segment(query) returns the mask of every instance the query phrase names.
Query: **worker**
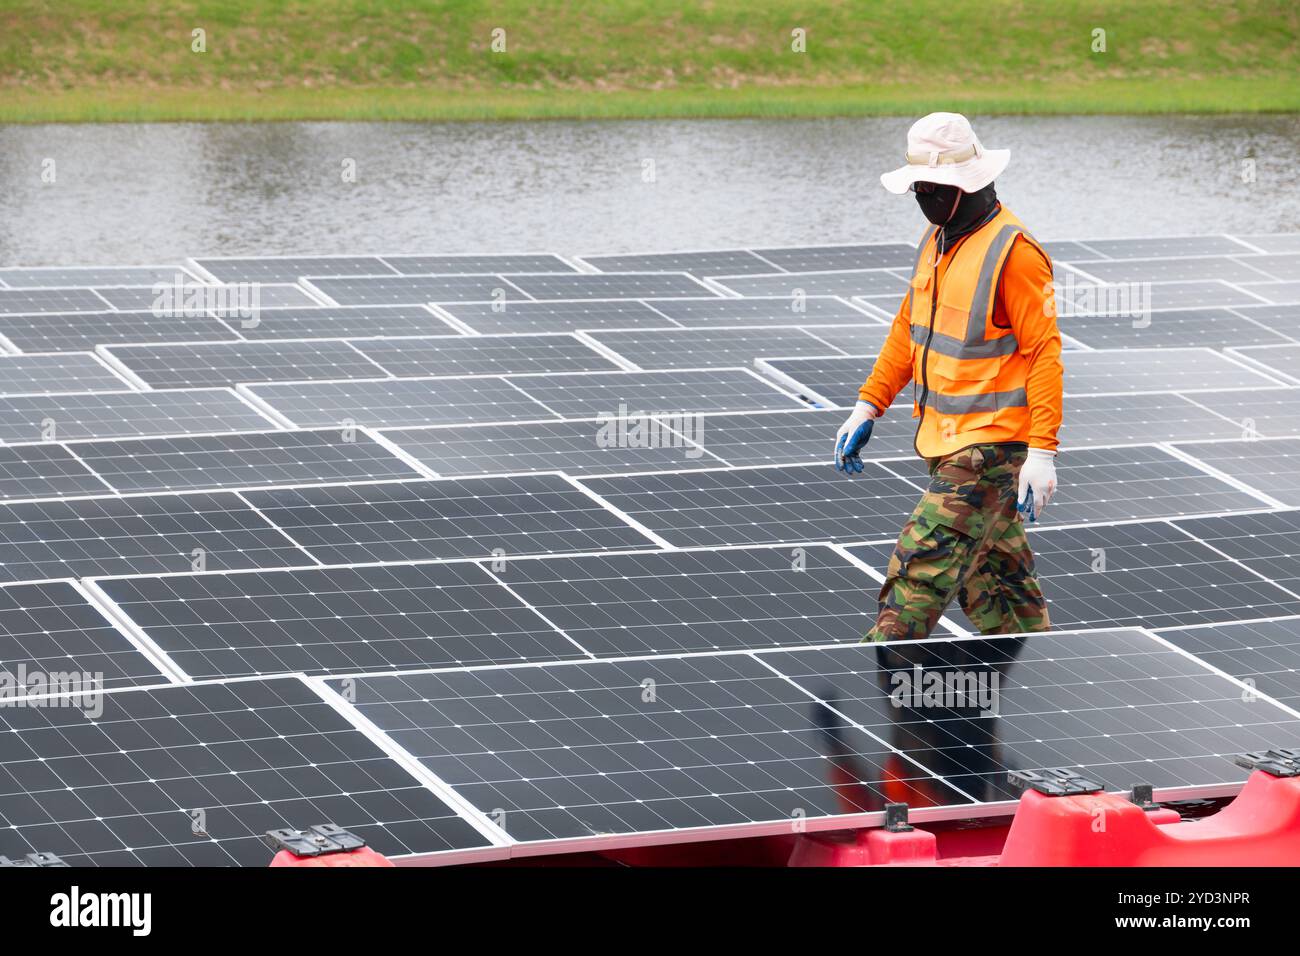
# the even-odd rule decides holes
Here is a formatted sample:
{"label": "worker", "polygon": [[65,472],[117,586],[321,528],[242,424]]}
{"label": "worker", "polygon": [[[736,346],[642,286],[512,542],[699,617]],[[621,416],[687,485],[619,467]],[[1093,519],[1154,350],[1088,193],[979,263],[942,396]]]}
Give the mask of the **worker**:
{"label": "worker", "polygon": [[878,619],[863,641],[927,638],[954,595],[981,634],[1045,631],[1050,624],[1023,521],[1040,515],[1056,489],[1057,432],[1062,418],[1063,372],[1049,257],[1016,216],[998,202],[993,182],[1009,163],[1009,150],[984,149],[964,115],[932,112],[909,129],[905,165],[880,177],[885,189],[900,195],[910,190],[930,224],[920,242],[909,287],[853,411],[836,435],[835,466],[849,476],[862,471],[861,453],[873,425],[909,381],[913,381],[914,448],[929,464],[929,486],[899,535],[880,594]]}

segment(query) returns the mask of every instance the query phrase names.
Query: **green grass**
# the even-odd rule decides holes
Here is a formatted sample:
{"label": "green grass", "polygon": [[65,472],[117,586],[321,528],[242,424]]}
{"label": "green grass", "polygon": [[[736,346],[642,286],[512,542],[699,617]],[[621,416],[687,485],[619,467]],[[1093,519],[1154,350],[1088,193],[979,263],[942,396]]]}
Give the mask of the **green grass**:
{"label": "green grass", "polygon": [[[926,0],[811,3],[788,0],[518,0],[386,2],[375,0],[0,0],[0,121],[226,120],[249,119],[487,119],[545,117],[765,116],[910,114],[943,107],[986,113],[1060,112],[1289,111],[1300,109],[1300,7],[1290,1],[1127,0]],[[207,52],[191,52],[192,29],[206,30]],[[791,51],[791,30],[807,32],[807,53]],[[505,29],[506,53],[490,50],[493,29]],[[1106,52],[1091,50],[1094,29],[1106,30]]]}

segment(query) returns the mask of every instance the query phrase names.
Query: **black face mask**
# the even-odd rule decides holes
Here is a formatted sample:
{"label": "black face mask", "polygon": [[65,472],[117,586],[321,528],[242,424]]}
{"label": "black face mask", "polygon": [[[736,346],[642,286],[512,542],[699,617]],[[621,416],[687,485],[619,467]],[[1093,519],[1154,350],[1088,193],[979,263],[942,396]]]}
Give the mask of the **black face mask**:
{"label": "black face mask", "polygon": [[915,193],[916,199],[923,213],[930,222],[942,227],[945,242],[950,242],[972,231],[987,220],[998,205],[994,184],[990,184],[973,193],[964,193],[957,186],[926,184],[932,187],[930,191]]}
{"label": "black face mask", "polygon": [[930,187],[929,191],[916,190],[915,198],[927,220],[936,225],[945,225],[952,219],[960,205],[963,197],[959,187],[951,185],[923,184],[921,188]]}

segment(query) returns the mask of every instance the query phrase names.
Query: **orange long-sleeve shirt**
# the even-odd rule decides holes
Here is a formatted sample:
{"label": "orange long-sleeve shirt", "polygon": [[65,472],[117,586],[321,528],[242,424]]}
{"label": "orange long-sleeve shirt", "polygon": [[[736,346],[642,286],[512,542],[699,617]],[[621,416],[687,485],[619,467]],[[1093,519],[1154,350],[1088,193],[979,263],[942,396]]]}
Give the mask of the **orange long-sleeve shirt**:
{"label": "orange long-sleeve shirt", "polygon": [[[1030,243],[1018,238],[1007,255],[994,305],[994,324],[1012,327],[1019,351],[1028,365],[1025,387],[1030,415],[1026,440],[1029,446],[1055,451],[1058,445],[1057,434],[1062,420],[1063,374],[1060,339],[1050,285],[1053,278],[1050,262]],[[912,378],[910,299],[905,295],[886,340],[868,378],[858,396],[883,413]],[[959,240],[942,256],[937,268],[937,281],[940,288],[949,261],[962,244]]]}

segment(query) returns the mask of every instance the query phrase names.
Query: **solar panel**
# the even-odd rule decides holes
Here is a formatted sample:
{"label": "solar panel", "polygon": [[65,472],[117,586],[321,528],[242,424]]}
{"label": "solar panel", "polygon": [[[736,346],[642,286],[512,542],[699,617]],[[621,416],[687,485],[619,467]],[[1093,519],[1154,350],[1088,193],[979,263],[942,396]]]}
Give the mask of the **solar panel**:
{"label": "solar panel", "polygon": [[581,261],[602,272],[685,272],[696,276],[727,275],[772,272],[772,264],[745,249],[688,252],[581,256]]}
{"label": "solar panel", "polygon": [[468,275],[464,276],[389,276],[343,277],[314,276],[301,280],[337,305],[419,305],[432,302],[470,302],[523,299],[527,297],[499,275]]}
{"label": "solar panel", "polygon": [[1244,285],[1229,284],[1219,280],[1200,281],[1094,284],[1086,282],[1067,284],[1058,283],[1056,287],[1058,315],[1093,313],[1127,315],[1142,311],[1253,305],[1272,300],[1251,294]]}
{"label": "solar panel", "polygon": [[[1244,700],[1242,687],[1135,630],[1107,630],[1081,634],[1045,633],[1003,637],[894,643],[871,654],[852,648],[766,653],[762,659],[797,683],[819,691],[837,711],[901,749],[910,758],[981,801],[1015,800],[1020,794],[1007,779],[1009,771],[1073,767],[1113,792],[1149,782],[1160,791],[1204,787],[1244,780],[1248,772],[1233,765],[1233,754],[1275,746],[1295,732],[1297,719],[1274,705]],[[965,698],[951,691],[938,701],[919,698],[924,689],[915,684],[918,666],[923,677],[965,690]]]}
{"label": "solar panel", "polygon": [[44,440],[252,430],[264,430],[271,422],[227,389],[205,389],[188,391],[91,393],[69,394],[47,397],[0,397],[0,442],[31,442]]}
{"label": "solar panel", "polygon": [[1245,242],[1268,253],[1279,253],[1300,252],[1300,233],[1277,233],[1273,234],[1261,234],[1235,237]]}
{"label": "solar panel", "polygon": [[452,254],[448,255],[399,255],[382,257],[385,263],[403,274],[438,274],[442,275],[488,273],[544,272],[574,272],[573,266],[558,256],[551,254],[512,254],[462,255]]}
{"label": "solar panel", "polygon": [[1254,346],[1227,349],[1229,353],[1246,358],[1265,367],[1271,371],[1279,373],[1285,378],[1300,383],[1300,344]]}
{"label": "solar panel", "polygon": [[528,395],[565,418],[586,418],[604,415],[619,416],[623,407],[632,415],[694,411],[734,411],[797,407],[797,400],[782,393],[759,377],[741,369],[715,369],[518,376],[508,379]]}
{"label": "solar panel", "polygon": [[0,333],[23,352],[88,351],[101,344],[227,340],[234,341],[238,337],[218,320],[206,315],[159,315],[146,311],[134,311],[0,316]]}
{"label": "solar panel", "polygon": [[675,470],[715,460],[691,440],[702,437],[705,442],[713,441],[712,429],[699,427],[709,419],[695,418],[658,427],[648,419],[628,418],[628,440],[618,440],[617,424],[595,420],[546,422],[384,430],[383,436],[439,475],[460,476],[547,471],[563,471],[570,474],[603,474],[650,470]]}
{"label": "solar panel", "polygon": [[879,324],[876,320],[839,298],[828,296],[808,296],[797,299],[788,296],[768,297],[657,300],[653,304],[655,309],[686,327],[713,328],[724,326],[752,326],[775,325],[781,326],[844,325],[853,326]]}
{"label": "solar panel", "polygon": [[1199,443],[1178,443],[1179,449],[1218,470],[1264,493],[1286,505],[1300,505],[1300,439],[1285,438]]}
{"label": "solar panel", "polygon": [[1107,257],[1120,259],[1128,258],[1239,255],[1248,252],[1241,244],[1225,236],[1210,236],[1120,238],[1122,239],[1083,239],[1087,247]]}
{"label": "solar panel", "polygon": [[1064,361],[1066,395],[1110,394],[1174,391],[1189,393],[1277,385],[1275,381],[1209,349],[1183,348],[1123,349],[1072,352]]}
{"label": "solar panel", "polygon": [[396,272],[376,256],[269,256],[265,257],[208,257],[195,259],[196,264],[218,281],[223,283],[244,282],[293,283],[301,276],[341,276],[372,275]]}
{"label": "solar panel", "polygon": [[703,328],[699,329],[591,332],[593,339],[644,369],[659,369],[743,366],[751,364],[754,358],[766,354],[789,355],[819,355],[834,351],[833,347],[809,331],[796,328],[745,329],[741,328]]}
{"label": "solar panel", "polygon": [[649,305],[635,300],[584,300],[543,302],[517,301],[498,303],[457,303],[440,305],[439,309],[478,333],[546,333],[568,332],[581,329],[628,328],[656,328],[671,327],[676,324]]}
{"label": "solar panel", "polygon": [[1293,341],[1300,341],[1300,305],[1259,305],[1234,307],[1233,311],[1256,322]]}
{"label": "solar panel", "polygon": [[1235,345],[1284,344],[1290,341],[1286,336],[1224,308],[1154,311],[1138,318],[1097,315],[1084,315],[1062,318],[1059,323],[1060,331],[1089,347],[1100,349],[1134,347],[1170,347],[1191,346],[1219,348]]}
{"label": "solar panel", "polygon": [[512,373],[615,370],[621,367],[572,335],[486,336],[453,336],[387,341],[362,341],[354,343],[359,351],[389,373],[398,377],[429,376],[488,375]]}
{"label": "solar panel", "polygon": [[492,378],[468,379],[399,379],[372,381],[314,382],[283,383],[248,386],[246,391],[292,423],[300,427],[335,426],[348,422],[363,426],[404,426],[499,421],[523,421],[553,418],[555,414],[503,380]]}
{"label": "solar panel", "polygon": [[74,446],[77,456],[112,488],[124,492],[174,491],[208,488],[421,477],[416,471],[375,440],[354,430],[273,432],[204,436],[187,436],[78,443]]}
{"label": "solar panel", "polygon": [[131,285],[140,286],[180,281],[187,283],[198,282],[197,278],[181,265],[158,265],[151,266],[23,267],[0,268],[0,280],[11,289],[24,289]]}
{"label": "solar panel", "polygon": [[839,269],[912,268],[916,254],[915,244],[899,243],[880,243],[861,245],[833,245],[753,249],[754,253],[781,269],[791,272],[809,272]]}
{"label": "solar panel", "polygon": [[96,583],[187,674],[195,679],[298,672],[318,674],[513,663],[587,657],[582,650],[552,628],[476,564],[459,562],[239,573],[105,579]]}
{"label": "solar panel", "polygon": [[[195,284],[182,286],[178,296],[174,288],[161,293],[157,287],[99,287],[94,289],[114,307],[121,310],[146,310],[172,313],[190,311],[192,307],[186,303],[192,298],[202,303],[230,303],[224,308],[212,308],[218,314],[251,306],[255,294],[258,307],[289,307],[312,306],[320,304],[301,288],[293,284],[256,284],[253,289]],[[174,304],[169,305],[165,296],[170,296]]]}
{"label": "solar panel", "polygon": [[836,348],[848,354],[875,357],[879,352],[888,334],[888,328],[883,325],[861,325],[863,326],[834,328],[814,327],[807,329],[808,333]]}
{"label": "solar panel", "polygon": [[1290,253],[1262,256],[1248,256],[1241,259],[1242,263],[1262,272],[1272,279],[1288,281],[1300,281],[1300,251]]}
{"label": "solar panel", "polygon": [[108,301],[91,289],[74,288],[36,289],[7,289],[0,289],[0,313],[16,314],[58,312],[99,312],[110,306]]}
{"label": "solar panel", "polygon": [[1218,438],[1245,439],[1255,435],[1274,437],[1300,435],[1300,391],[1293,388],[1280,388],[1224,392],[1201,404],[1208,411],[1227,420],[1231,425],[1226,431],[1209,421],[1209,427],[1204,434],[1187,434],[1179,436],[1182,440],[1192,440]]}
{"label": "solar panel", "polygon": [[494,818],[512,838],[524,842],[631,834],[699,828],[765,824],[789,833],[793,822],[881,809],[888,799],[963,804],[969,800],[909,764],[892,761],[886,748],[841,719],[750,656],[735,654],[360,678],[354,683],[356,707],[475,808],[499,811]]}
{"label": "solar panel", "polygon": [[11,709],[15,698],[71,690],[90,692],[128,686],[167,683],[167,678],[69,581],[0,586],[0,669],[7,677],[3,709]]}
{"label": "solar panel", "polygon": [[1059,241],[1048,241],[1040,243],[1054,262],[1081,261],[1089,261],[1104,258],[1101,254],[1088,246],[1076,241],[1063,240]]}
{"label": "solar panel", "polygon": [[192,571],[198,564],[213,570],[303,564],[303,553],[232,492],[189,495],[95,498],[0,504],[0,580],[15,581],[98,575]]}
{"label": "solar panel", "polygon": [[644,299],[709,295],[713,291],[686,273],[648,272],[649,273],[553,274],[541,273],[508,275],[509,282],[537,300],[560,300],[586,298],[605,299],[613,298]]}
{"label": "solar panel", "polygon": [[1053,626],[1059,628],[1143,626],[1154,628],[1300,614],[1300,599],[1163,521],[1132,524],[1043,530],[1030,533],[1030,544]]}
{"label": "solar panel", "polygon": [[856,541],[895,537],[919,496],[918,487],[889,473],[873,461],[862,474],[849,479],[823,464],[769,468],[728,469],[604,478],[583,478],[581,482],[627,515],[678,547],[815,541]]}
{"label": "solar panel", "polygon": [[282,308],[260,309],[253,324],[233,318],[226,320],[244,337],[252,340],[442,335],[451,331],[446,323],[423,306],[359,306],[351,307],[321,306],[310,308]]}
{"label": "solar panel", "polygon": [[876,617],[870,596],[877,585],[862,569],[825,545],[801,547],[595,555],[509,562],[498,576],[511,590],[582,647],[596,655],[616,657],[699,652],[858,641]]}
{"label": "solar panel", "polygon": [[1251,297],[1250,301],[1236,304],[1255,304],[1255,297],[1269,303],[1284,304],[1300,304],[1300,281],[1243,283],[1239,287]]}
{"label": "solar panel", "polygon": [[529,554],[648,547],[648,538],[558,475],[523,475],[515,476],[364,485],[247,491],[243,496],[263,514],[325,564],[337,564],[441,558],[507,556]]}
{"label": "solar panel", "polygon": [[7,446],[0,446],[0,499],[32,498],[105,493],[107,486],[64,446],[51,443]]}
{"label": "solar panel", "polygon": [[1105,282],[1152,282],[1202,280],[1210,279],[1237,282],[1259,281],[1269,277],[1242,261],[1224,256],[1201,256],[1185,258],[1135,258],[1111,261],[1096,261],[1079,264],[1085,272]]}
{"label": "solar panel", "polygon": [[1178,527],[1256,572],[1259,576],[1300,594],[1300,511],[1274,511],[1256,514],[1183,519],[1177,522]]}
{"label": "solar panel", "polygon": [[1300,704],[1300,619],[1288,618],[1279,620],[1222,624],[1199,628],[1161,630],[1160,637],[1248,684],[1259,691],[1293,708]]}
{"label": "solar panel", "polygon": [[[703,420],[701,443],[707,451],[734,465],[778,464],[815,461],[830,469],[836,433],[846,417],[846,412],[839,409],[817,410],[760,413],[729,413],[708,415]],[[875,423],[865,456],[875,460],[913,456],[914,422],[903,413],[892,412]]]}
{"label": "solar panel", "polygon": [[127,383],[89,353],[62,353],[12,356],[0,356],[0,394],[10,395],[97,391],[121,391]]}
{"label": "solar panel", "polygon": [[107,353],[152,387],[216,386],[241,383],[299,380],[382,377],[386,372],[346,343],[329,341],[296,342],[269,342],[118,346],[105,349]]}
{"label": "solar panel", "polygon": [[862,357],[828,357],[778,358],[766,357],[758,360],[756,366],[760,372],[768,373],[800,394],[810,394],[842,407],[850,407],[856,402],[858,393],[869,374],[874,360]]}
{"label": "solar panel", "polygon": [[847,296],[894,292],[900,295],[906,291],[906,280],[900,273],[878,270],[847,270],[843,271],[811,272],[797,274],[775,273],[765,275],[721,276],[713,278],[716,283],[741,296],[783,296],[818,295]]}
{"label": "solar panel", "polygon": [[66,698],[66,705],[0,709],[0,798],[8,825],[0,830],[0,853],[16,858],[36,851],[53,852],[69,865],[266,866],[272,854],[261,839],[270,828],[301,828],[326,819],[354,833],[380,854],[432,853],[488,846],[488,840],[297,677],[118,691],[104,695],[98,715],[84,699]]}
{"label": "solar panel", "polygon": [[[1058,437],[1063,448],[1070,449],[1087,446],[1240,437],[1242,425],[1207,413],[1208,409],[1191,398],[1170,393],[1152,393],[1135,396],[1125,395],[1106,396],[1074,395],[1063,406],[1064,417]],[[1229,396],[1271,396],[1276,390],[1225,392],[1214,397],[1213,404],[1218,407]]]}

